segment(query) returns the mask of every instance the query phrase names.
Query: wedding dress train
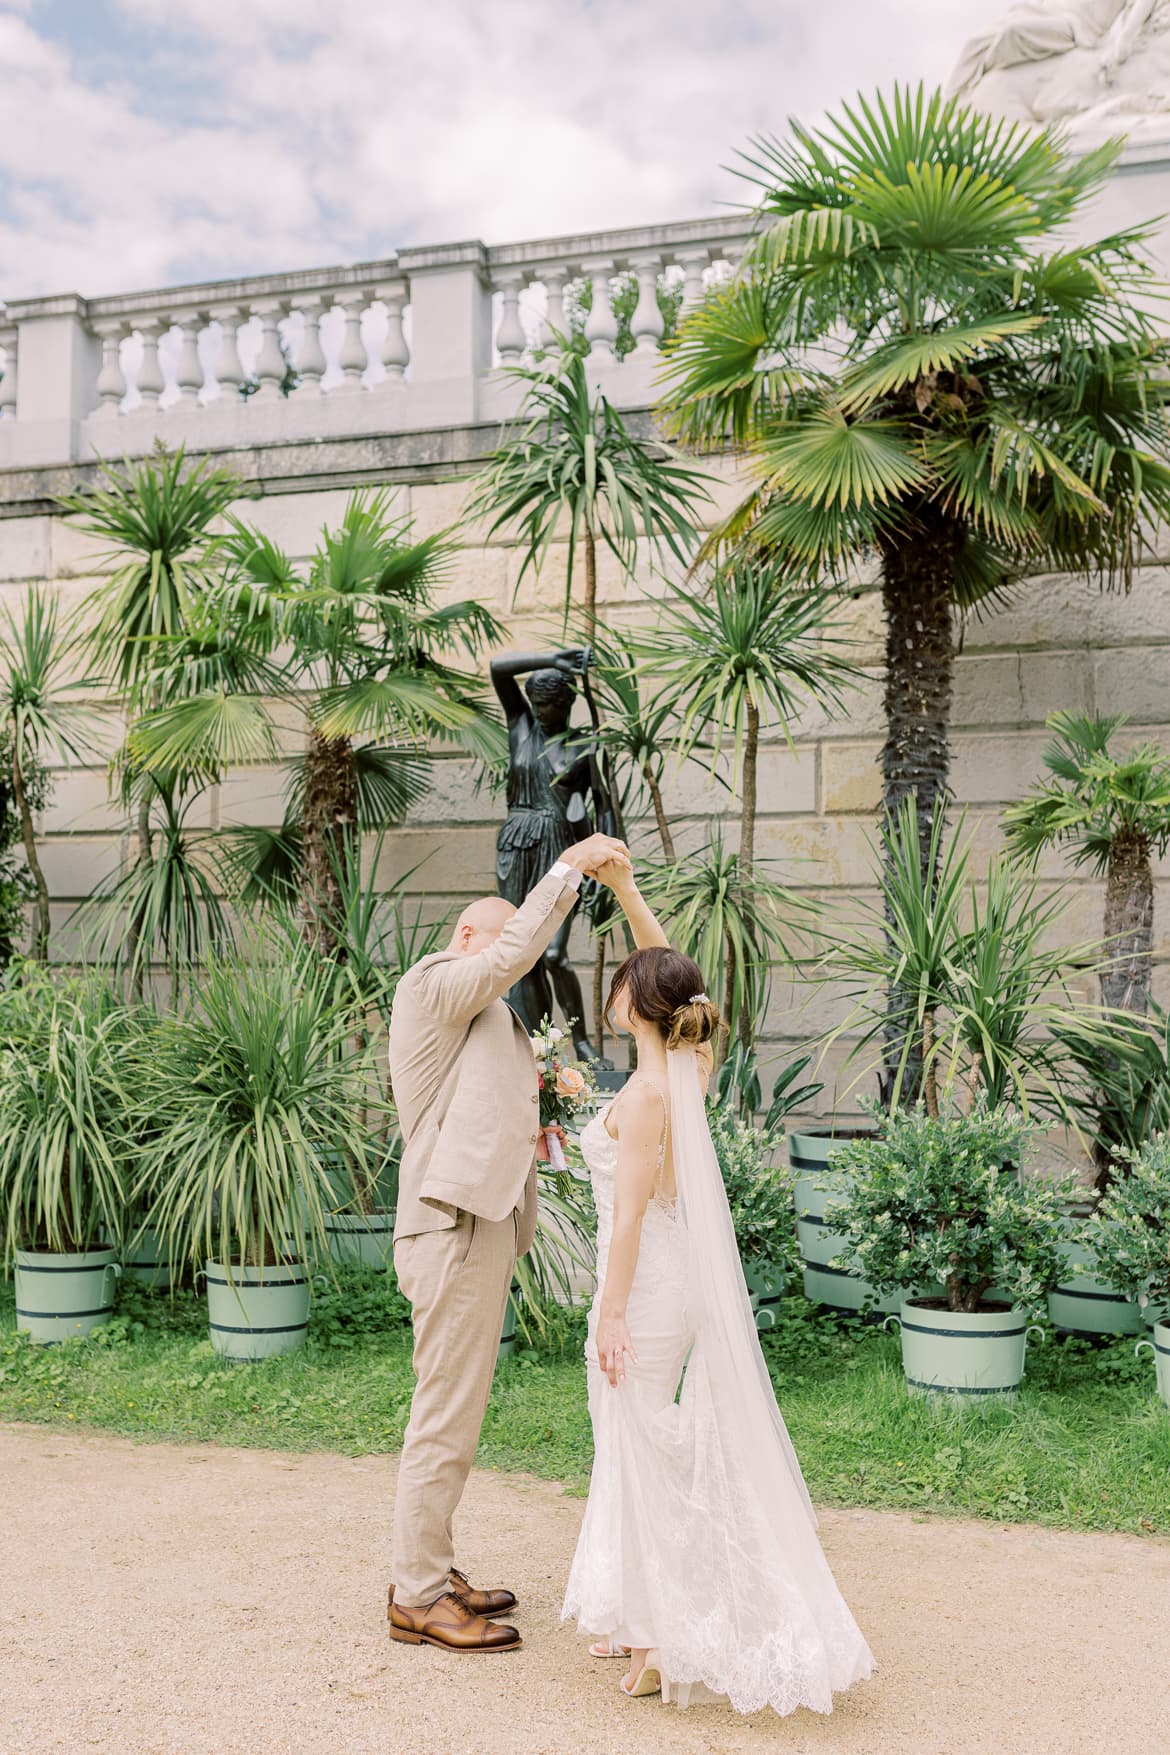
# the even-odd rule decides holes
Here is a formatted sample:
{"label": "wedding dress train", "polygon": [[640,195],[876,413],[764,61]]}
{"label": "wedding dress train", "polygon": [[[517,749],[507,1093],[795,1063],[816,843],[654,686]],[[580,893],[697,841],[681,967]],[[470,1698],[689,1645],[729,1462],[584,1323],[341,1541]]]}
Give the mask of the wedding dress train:
{"label": "wedding dress train", "polygon": [[625,1382],[613,1389],[599,1367],[594,1337],[612,1230],[617,1147],[599,1114],[582,1130],[582,1147],[594,1190],[598,1221],[598,1295],[590,1315],[586,1353],[595,1452],[589,1499],[561,1615],[589,1633],[632,1647],[656,1648],[678,1704],[716,1695],[744,1714],[769,1706],[783,1715],[801,1706],[828,1713],[834,1693],[871,1674],[874,1660],[837,1587],[816,1536],[816,1519],[767,1374],[706,1117],[696,1055],[682,1048],[669,1054],[671,1148],[678,1196],[673,1204],[654,1197],[646,1212],[626,1317],[638,1363],[627,1361]]}

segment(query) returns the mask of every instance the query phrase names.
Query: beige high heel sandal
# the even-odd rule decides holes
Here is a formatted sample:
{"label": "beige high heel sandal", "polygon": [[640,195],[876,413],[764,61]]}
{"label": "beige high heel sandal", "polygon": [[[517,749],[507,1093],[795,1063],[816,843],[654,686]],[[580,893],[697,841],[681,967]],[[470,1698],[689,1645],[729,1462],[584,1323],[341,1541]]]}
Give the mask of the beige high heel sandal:
{"label": "beige high heel sandal", "polygon": [[627,1687],[625,1678],[620,1678],[619,1687],[628,1698],[639,1698],[660,1694],[664,1704],[670,1704],[671,1697],[669,1680],[662,1672],[660,1654],[655,1650],[651,1650],[642,1669],[632,1685]]}
{"label": "beige high heel sandal", "polygon": [[630,1648],[615,1644],[611,1637],[597,1642],[588,1647],[589,1654],[596,1659],[628,1658],[630,1654]]}

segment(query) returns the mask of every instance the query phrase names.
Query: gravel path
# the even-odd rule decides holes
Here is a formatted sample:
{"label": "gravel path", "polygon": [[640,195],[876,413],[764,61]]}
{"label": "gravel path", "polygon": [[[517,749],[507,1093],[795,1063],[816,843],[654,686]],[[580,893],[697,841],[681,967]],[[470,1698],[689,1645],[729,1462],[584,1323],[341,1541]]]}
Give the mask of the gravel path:
{"label": "gravel path", "polygon": [[115,1436],[16,1425],[0,1427],[0,1478],[5,1486],[0,1538],[0,1750],[5,1755],[75,1755],[88,1748],[129,1755],[472,1755],[625,1755],[783,1750],[788,1755],[1149,1755],[1170,1748],[1165,1689],[1170,1643],[1170,1543],[863,1511],[826,1511],[821,1530],[839,1580],[879,1658],[878,1676],[842,1697],[834,1715],[742,1720],[714,1706],[678,1712],[616,1695],[618,1666],[595,1663],[556,1614],[583,1503],[531,1478],[476,1473],[463,1505],[461,1560],[478,1582],[511,1584],[522,1596],[523,1651],[475,1659],[389,1644],[383,1620],[395,1460],[133,1443]]}

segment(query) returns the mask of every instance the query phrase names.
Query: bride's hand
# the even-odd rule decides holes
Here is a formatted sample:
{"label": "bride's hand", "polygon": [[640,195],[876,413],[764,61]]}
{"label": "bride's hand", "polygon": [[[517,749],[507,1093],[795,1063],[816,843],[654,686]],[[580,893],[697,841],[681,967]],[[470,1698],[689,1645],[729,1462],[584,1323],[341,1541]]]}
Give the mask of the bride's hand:
{"label": "bride's hand", "polygon": [[638,1361],[625,1318],[617,1316],[610,1316],[602,1312],[599,1319],[596,1341],[599,1363],[609,1382],[615,1388],[624,1380],[627,1360],[636,1365]]}
{"label": "bride's hand", "polygon": [[627,894],[636,888],[633,872],[629,866],[614,860],[608,860],[597,866],[592,874],[596,880],[612,890],[619,899],[623,893]]}

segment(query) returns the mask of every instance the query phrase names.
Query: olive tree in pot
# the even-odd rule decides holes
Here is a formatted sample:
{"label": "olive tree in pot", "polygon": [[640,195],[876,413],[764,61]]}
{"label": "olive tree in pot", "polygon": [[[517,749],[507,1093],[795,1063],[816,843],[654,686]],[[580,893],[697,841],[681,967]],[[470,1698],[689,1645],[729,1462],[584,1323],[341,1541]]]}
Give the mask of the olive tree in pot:
{"label": "olive tree in pot", "polygon": [[771,1103],[764,1113],[758,1056],[737,1041],[719,1070],[707,1107],[711,1132],[727,1192],[745,1276],[760,1330],[775,1327],[776,1309],[796,1261],[796,1238],[793,1223],[791,1177],[775,1161],[783,1138],[785,1116],[810,1104],[823,1088],[819,1083],[800,1083],[812,1057],[806,1054],[782,1067],[774,1082]]}
{"label": "olive tree in pot", "polygon": [[145,1222],[157,1233],[168,1255],[201,1264],[207,1283],[212,1347],[232,1359],[254,1359],[292,1350],[304,1343],[309,1317],[309,1271],[299,1236],[289,1248],[299,1222],[322,1260],[327,1257],[326,1217],[334,1197],[326,1159],[338,1151],[371,1180],[368,1164],[369,1060],[353,1052],[351,1009],[337,1000],[330,968],[306,948],[293,948],[276,934],[258,934],[235,956],[211,961],[185,1010],[163,1024],[151,1072],[135,1099],[143,1115],[158,1123],[145,1157],[138,1188],[153,1191]]}
{"label": "olive tree in pot", "polygon": [[1170,1406],[1170,1136],[1161,1133],[1148,1141],[1139,1150],[1126,1154],[1125,1174],[1114,1179],[1085,1231],[1089,1250],[1100,1275],[1133,1297],[1153,1332],[1152,1342],[1139,1342],[1139,1346],[1152,1345],[1155,1354],[1158,1393]]}
{"label": "olive tree in pot", "polygon": [[119,1272],[116,1243],[124,1202],[120,1141],[122,1133],[116,1042],[117,1016],[99,982],[70,980],[29,964],[0,989],[0,1209],[5,1262],[15,1264],[17,1327],[37,1342],[52,1342],[87,1333],[109,1318]]}
{"label": "olive tree in pot", "polygon": [[844,1260],[884,1294],[899,1294],[903,1363],[908,1387],[915,1393],[937,1393],[983,1399],[1013,1395],[1022,1376],[1029,1317],[1043,1307],[1044,1298],[1059,1269],[1060,1184],[1024,1175],[1027,1124],[1007,1108],[989,1109],[979,1101],[968,1112],[928,1115],[922,1106],[882,1116],[877,1137],[845,1147],[839,1161],[853,1179],[848,1193],[833,1212],[845,1240]]}

